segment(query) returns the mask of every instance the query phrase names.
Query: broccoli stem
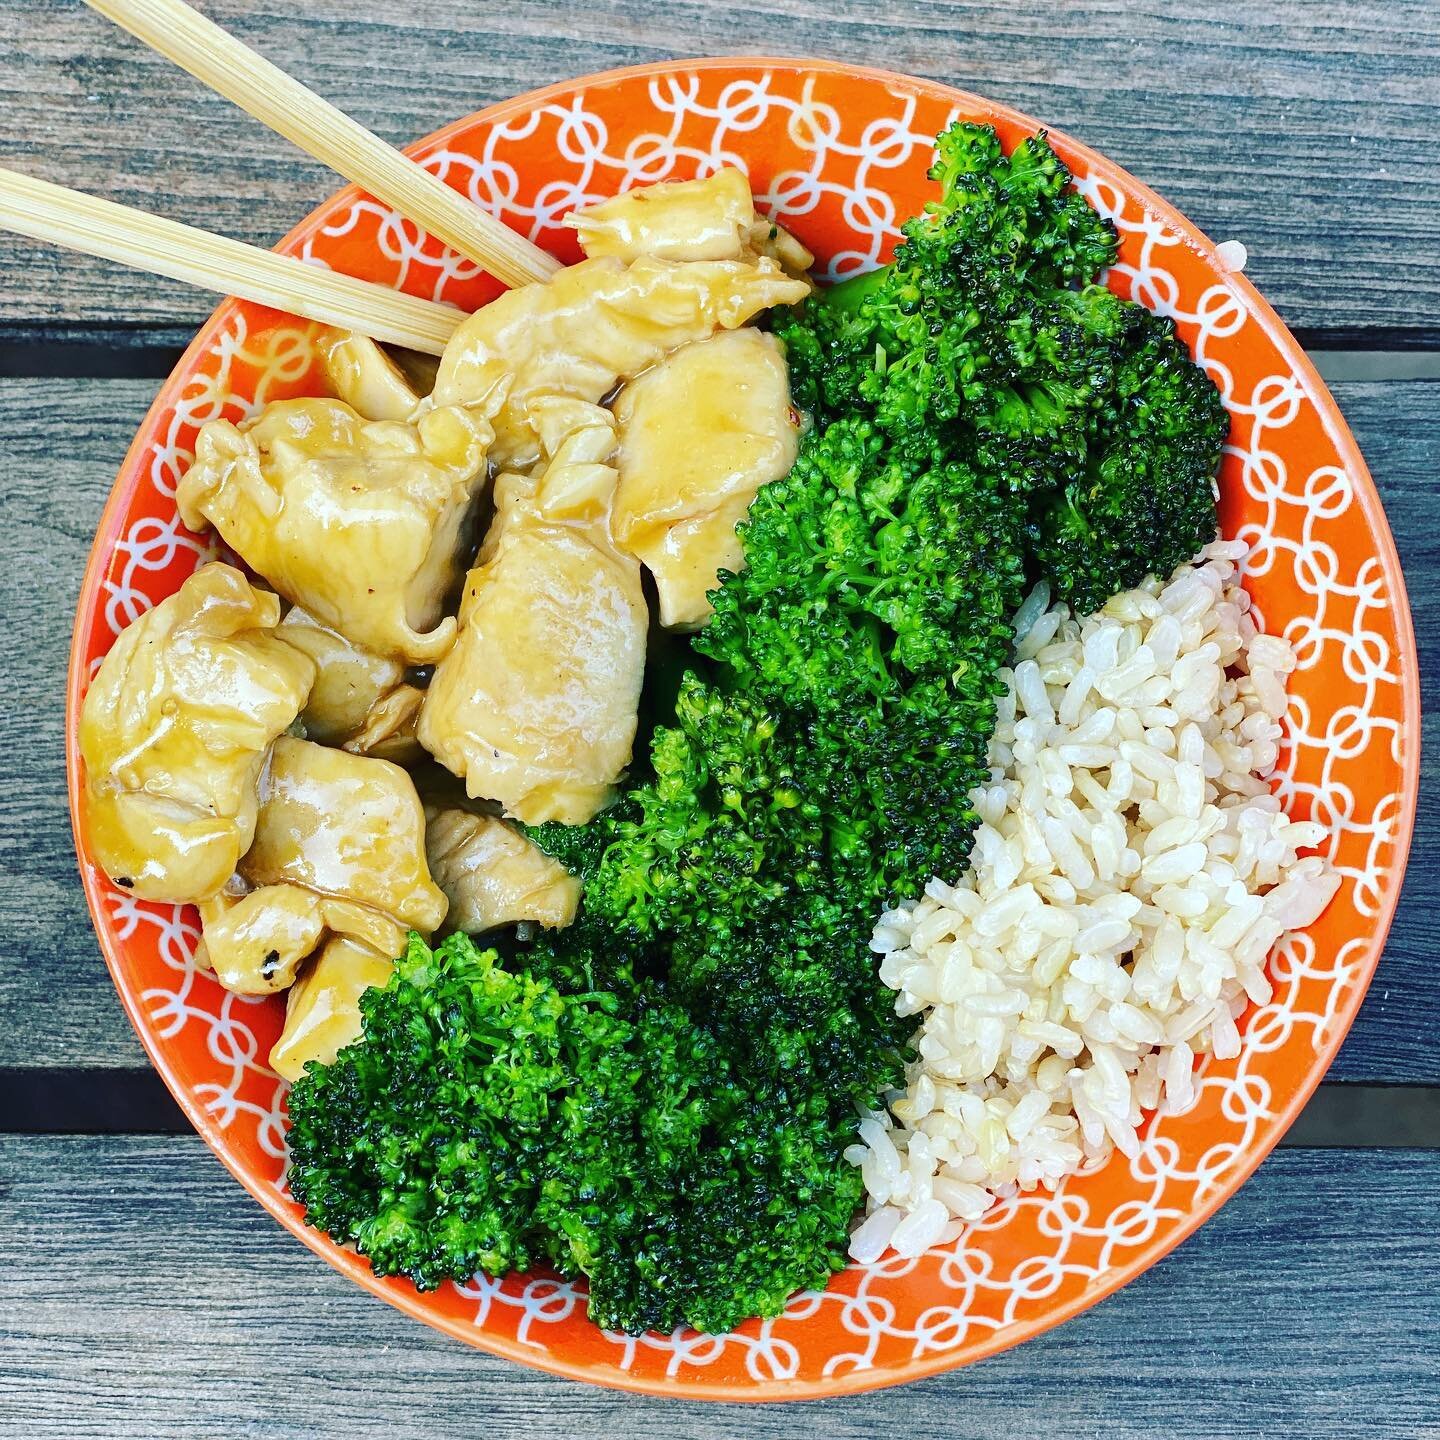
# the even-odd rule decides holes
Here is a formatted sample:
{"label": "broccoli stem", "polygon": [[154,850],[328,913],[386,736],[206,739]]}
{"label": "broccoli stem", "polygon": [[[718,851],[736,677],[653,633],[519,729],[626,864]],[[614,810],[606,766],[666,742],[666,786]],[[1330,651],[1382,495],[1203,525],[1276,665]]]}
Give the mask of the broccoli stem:
{"label": "broccoli stem", "polygon": [[828,309],[847,314],[856,314],[867,296],[883,291],[891,270],[891,266],[886,266],[853,276],[820,291],[820,297]]}

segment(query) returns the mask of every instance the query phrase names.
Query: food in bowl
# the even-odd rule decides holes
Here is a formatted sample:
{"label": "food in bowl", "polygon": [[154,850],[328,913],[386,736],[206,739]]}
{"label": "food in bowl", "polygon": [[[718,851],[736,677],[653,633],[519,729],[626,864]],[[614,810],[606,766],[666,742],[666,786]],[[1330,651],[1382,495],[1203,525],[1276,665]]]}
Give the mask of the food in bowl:
{"label": "food in bowl", "polygon": [[[234,872],[171,896],[201,903],[208,951],[253,994],[296,980],[275,1062],[293,1076],[290,1185],[312,1223],[422,1287],[545,1261],[588,1280],[591,1317],[613,1330],[730,1329],[842,1266],[847,1247],[921,1249],[1006,1186],[1047,1185],[1122,1139],[1110,1035],[1135,1030],[1136,1095],[1159,1098],[1154,1017],[1104,988],[1138,983],[1117,958],[1145,942],[1159,890],[1234,859],[1214,845],[1226,728],[1251,721],[1244,794],[1260,781],[1278,661],[1205,687],[1206,639],[1181,659],[1192,614],[1161,599],[1216,535],[1214,483],[1227,422],[1218,394],[1165,321],[1100,285],[1115,239],[1040,135],[1005,153],[989,126],[955,125],[939,138],[938,194],[888,268],[813,294],[801,248],[744,204],[734,175],[634,192],[576,227],[595,254],[550,282],[506,294],[460,327],[431,394],[409,409],[377,353],[374,385],[332,366],[339,398],[283,401],[205,441],[180,499],[290,604],[361,653],[435,672],[409,674],[414,741],[465,784],[465,793],[358,748],[317,744],[301,715],[323,677],[289,687],[282,705],[232,681],[242,640],[286,646],[275,596],[226,565],[186,583],[248,588],[259,621],[198,654],[154,649],[162,685],[123,757],[84,747],[88,805],[137,792],[203,811],[213,794],[159,759],[174,736],[230,779],[223,815]],[[924,908],[1002,886],[987,834],[1005,835],[1006,785],[1025,798],[1032,760],[1050,796],[1022,813],[1041,825],[1050,857],[1023,854],[1031,896],[1098,909],[1057,993],[1097,1002],[1067,1029],[1050,1013],[1052,988],[982,1007],[938,986],[936,1004],[969,1008],[990,1073],[940,1072],[956,1096],[940,1095],[925,1049],[904,1073],[919,989],[894,1002],[869,943],[949,966],[967,937],[941,934]],[[493,899],[515,932],[443,938],[446,913],[463,907],[431,874],[419,780],[435,813],[475,814],[501,827],[529,890]],[[1060,677],[1011,654],[1048,626],[1057,646],[1089,643],[1030,589],[1038,579],[1079,616],[1101,611],[1132,627],[1091,674],[1074,720],[1138,745],[1126,786],[1094,754],[1108,736],[1021,738]],[[1033,1001],[1055,1027],[1078,1144],[1060,1167],[1009,1174],[992,1127],[1044,1129],[1033,1094],[992,1036]],[[1076,849],[1086,783],[1105,790],[1126,840],[1108,878]],[[1186,1052],[1224,1042],[1238,961],[1164,1059],[1167,1083]],[[1290,852],[1318,837],[1300,827],[1227,905],[1324,876]],[[1201,814],[1170,813],[1143,760],[1169,730],[1183,765]],[[475,496],[489,481],[493,516],[455,598]],[[937,1115],[961,1121],[981,1105],[984,1176]],[[1130,867],[1125,853],[1176,820],[1199,826]],[[976,933],[1022,931],[1022,906],[1003,894]],[[644,585],[647,564],[674,639],[652,637]],[[580,883],[575,919],[555,927],[554,884]],[[115,879],[155,863],[137,826]],[[1061,758],[1071,791],[1045,769],[1048,741],[1091,749]],[[1165,621],[1179,629],[1171,674],[1156,673]],[[240,738],[212,726],[210,697],[222,697]],[[965,862],[983,816],[975,890],[964,890]],[[643,698],[664,716],[637,750]],[[1140,686],[1145,704],[1084,708]],[[100,688],[142,682],[101,665]],[[1228,550],[1205,556],[1208,575],[1240,558]],[[294,646],[296,678],[322,662]]]}
{"label": "food in bowl", "polygon": [[874,1260],[888,1245],[904,1256],[928,1250],[955,1221],[975,1221],[998,1200],[1104,1163],[1115,1149],[1136,1159],[1144,1117],[1164,1104],[1173,1114],[1193,1104],[1196,1059],[1239,1055],[1238,1016],[1272,997],[1265,960],[1283,936],[1316,920],[1339,890],[1340,875],[1321,855],[1300,853],[1325,841],[1325,825],[1291,819],[1267,782],[1277,762],[1293,651],[1284,640],[1260,631],[1235,569],[1250,547],[1232,539],[1214,543],[1171,576],[1116,595],[1083,621],[1049,600],[1044,581],[1022,604],[991,749],[991,778],[973,796],[980,816],[969,869],[956,885],[933,879],[922,896],[883,915],[871,941],[901,1013],[920,1017],[904,1094],[865,1118],[852,1156],[863,1173],[872,1212],[850,1242],[854,1259]]}

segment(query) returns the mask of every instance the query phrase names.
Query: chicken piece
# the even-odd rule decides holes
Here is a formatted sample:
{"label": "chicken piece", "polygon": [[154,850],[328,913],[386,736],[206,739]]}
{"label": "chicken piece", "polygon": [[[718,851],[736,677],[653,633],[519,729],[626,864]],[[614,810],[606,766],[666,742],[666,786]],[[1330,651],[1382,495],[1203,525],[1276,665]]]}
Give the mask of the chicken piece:
{"label": "chicken piece", "polygon": [[325,926],[316,894],[299,886],[274,885],[237,895],[225,892],[199,905],[203,936],[195,954],[196,964],[213,971],[222,986],[238,994],[266,994],[285,989],[293,983],[299,966],[319,945]]}
{"label": "chicken piece", "polygon": [[269,1056],[270,1066],[283,1078],[293,1083],[299,1079],[310,1061],[323,1065],[333,1064],[340,1050],[362,1036],[362,1022],[359,1002],[366,989],[385,986],[394,971],[394,960],[347,936],[336,936],[329,941],[288,993],[284,1027]]}
{"label": "chicken piece", "polygon": [[500,509],[480,561],[466,579],[456,647],[438,664],[421,710],[418,732],[422,745],[465,782],[470,796],[499,800],[506,814],[527,822],[583,823],[602,808],[629,760],[635,733],[648,618],[637,561],[616,549],[610,537],[609,514],[617,477],[610,462],[615,448],[614,418],[599,406],[552,398],[537,404],[536,421],[549,463],[533,480],[509,476],[497,487]]}
{"label": "chicken piece", "polygon": [[[349,754],[290,737],[277,741],[262,780],[255,840],[231,886],[200,906],[203,935],[196,957],[227,989],[244,994],[268,994],[291,985],[301,964],[329,937],[339,936],[385,960],[401,952],[409,928],[431,933],[443,920],[448,902],[430,878],[424,855],[423,812],[409,776],[388,762]],[[247,893],[235,885],[253,885]]]}
{"label": "chicken piece", "polygon": [[407,668],[400,660],[366,651],[332,628],[322,624],[297,605],[282,618],[277,633],[290,644],[308,654],[316,666],[315,680],[300,717],[307,738],[326,744],[340,745],[363,729],[372,710],[394,691],[403,687]]}
{"label": "chicken piece", "polygon": [[326,934],[344,935],[383,955],[396,956],[404,946],[407,930],[393,919],[367,905],[323,895],[303,886],[284,883],[264,886],[243,894],[223,893],[199,905],[203,934],[195,956],[197,964],[213,971],[222,987],[239,994],[267,994],[286,989],[294,982],[299,967],[318,948]]}
{"label": "chicken piece", "polygon": [[277,634],[313,658],[317,676],[300,718],[306,738],[361,754],[373,754],[400,764],[412,763],[424,754],[413,732],[423,692],[405,682],[407,667],[397,660],[367,652],[296,605],[281,621]]}
{"label": "chicken piece", "polygon": [[778,223],[760,215],[751,228],[748,239],[749,247],[757,256],[772,260],[793,278],[805,284],[808,290],[814,290],[814,283],[809,273],[814,264],[815,256],[800,240]]}
{"label": "chicken piece", "polygon": [[432,875],[450,900],[447,927],[473,934],[529,920],[551,929],[563,928],[573,921],[582,891],[581,882],[504,820],[458,808],[427,807],[426,854]]}
{"label": "chicken piece", "polygon": [[280,609],[277,596],[254,589],[238,569],[214,562],[199,569],[176,592],[134,621],[117,639],[88,689],[81,711],[78,739],[86,773],[80,799],[81,826],[90,854],[113,882],[141,898],[178,903],[204,901],[224,888],[255,832],[259,769],[272,741],[292,723],[306,699],[316,671],[310,658],[275,635]]}
{"label": "chicken piece", "polygon": [[664,626],[693,629],[703,625],[713,612],[706,593],[717,586],[717,570],[739,571],[745,559],[736,531],[759,487],[788,473],[798,451],[798,417],[791,407],[786,364],[781,346],[773,337],[748,328],[720,334],[679,350],[624,388],[613,406],[619,427],[618,484],[611,527],[617,544],[643,561],[655,579]]}
{"label": "chicken piece", "polygon": [[430,877],[424,853],[424,814],[413,783],[404,770],[386,760],[354,755],[286,736],[276,742],[260,788],[260,804],[253,844],[240,862],[239,873],[250,886],[297,885],[380,912],[398,924],[429,934],[444,920],[448,901]]}
{"label": "chicken piece", "polygon": [[422,760],[426,753],[418,740],[417,727],[425,692],[413,685],[402,685],[386,696],[373,707],[360,730],[344,742],[341,748],[353,754],[371,756],[404,766],[410,766]]}
{"label": "chicken piece", "polygon": [[672,261],[753,260],[768,255],[794,276],[803,276],[813,263],[813,255],[778,224],[757,214],[748,178],[739,170],[728,166],[707,177],[685,181],[660,183],[636,188],[569,216],[565,223],[575,230],[587,258],[613,257],[627,262],[645,256]]}
{"label": "chicken piece", "polygon": [[335,395],[368,421],[409,421],[421,399],[399,367],[379,344],[369,337],[338,329],[328,329],[320,336],[317,345],[328,382]]}
{"label": "chicken piece", "polygon": [[734,329],[769,307],[799,302],[809,292],[806,283],[789,278],[772,259],[675,263],[642,256],[628,266],[613,258],[590,260],[564,270],[548,281],[510,290],[463,321],[445,350],[431,402],[440,406],[462,404],[492,392],[502,376],[514,376],[508,394],[496,415],[491,460],[498,466],[523,472],[541,458],[541,445],[535,414],[536,401],[546,396],[571,397],[596,404],[620,382],[634,378],[674,349],[723,329]]}
{"label": "chicken piece", "polygon": [[493,434],[486,410],[499,400],[495,394],[472,407],[435,408],[412,425],[389,421],[367,422],[342,401],[307,399],[276,402],[239,427],[224,420],[209,421],[198,436],[196,460],[177,487],[177,504],[184,523],[198,530],[208,521],[238,554],[287,598],[368,651],[417,664],[435,661],[453,644],[455,621],[442,615],[443,601],[457,578],[465,523],[485,475],[486,452]]}
{"label": "chicken piece", "polygon": [[411,390],[418,396],[427,397],[433,392],[439,365],[439,357],[398,346],[386,346],[383,351],[400,372],[402,377]]}

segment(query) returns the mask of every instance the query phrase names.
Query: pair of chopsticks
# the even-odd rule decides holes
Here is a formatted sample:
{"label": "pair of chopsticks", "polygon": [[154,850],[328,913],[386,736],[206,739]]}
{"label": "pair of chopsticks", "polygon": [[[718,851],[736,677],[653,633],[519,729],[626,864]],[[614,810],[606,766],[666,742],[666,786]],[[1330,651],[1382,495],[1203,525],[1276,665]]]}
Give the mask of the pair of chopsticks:
{"label": "pair of chopsticks", "polygon": [[[552,258],[180,0],[86,0],[93,7],[207,85],[510,286],[546,279],[560,267]],[[34,238],[437,355],[464,315],[454,307],[420,299],[192,227],[0,168],[0,226]]]}

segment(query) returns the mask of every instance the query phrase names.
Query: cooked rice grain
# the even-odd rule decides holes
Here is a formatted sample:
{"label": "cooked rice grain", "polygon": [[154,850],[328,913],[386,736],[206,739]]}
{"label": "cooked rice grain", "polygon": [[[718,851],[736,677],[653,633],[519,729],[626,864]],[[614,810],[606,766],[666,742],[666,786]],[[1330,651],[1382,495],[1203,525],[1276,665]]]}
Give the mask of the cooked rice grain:
{"label": "cooked rice grain", "polygon": [[922,900],[883,914],[871,942],[900,1014],[922,1017],[904,1093],[891,1096],[888,1112],[865,1116],[849,1156],[862,1170],[871,1210],[851,1239],[853,1258],[919,1254],[1003,1198],[1103,1163],[1115,1149],[1134,1157],[1143,1110],[1182,1110],[1194,1101],[1196,1057],[1239,1053],[1238,1016],[1271,996],[1265,960],[1282,934],[1313,922],[1333,898],[1341,879],[1323,857],[1299,853],[1324,841],[1324,826],[1290,820],[1266,782],[1277,761],[1293,652],[1285,639],[1258,631],[1236,569],[1247,547],[1226,540],[1170,578],[1115,597],[1101,612],[1077,623],[1039,587],[1017,614],[1017,644],[991,752],[992,778],[975,796],[980,818],[969,872],[954,886],[932,879]]}

